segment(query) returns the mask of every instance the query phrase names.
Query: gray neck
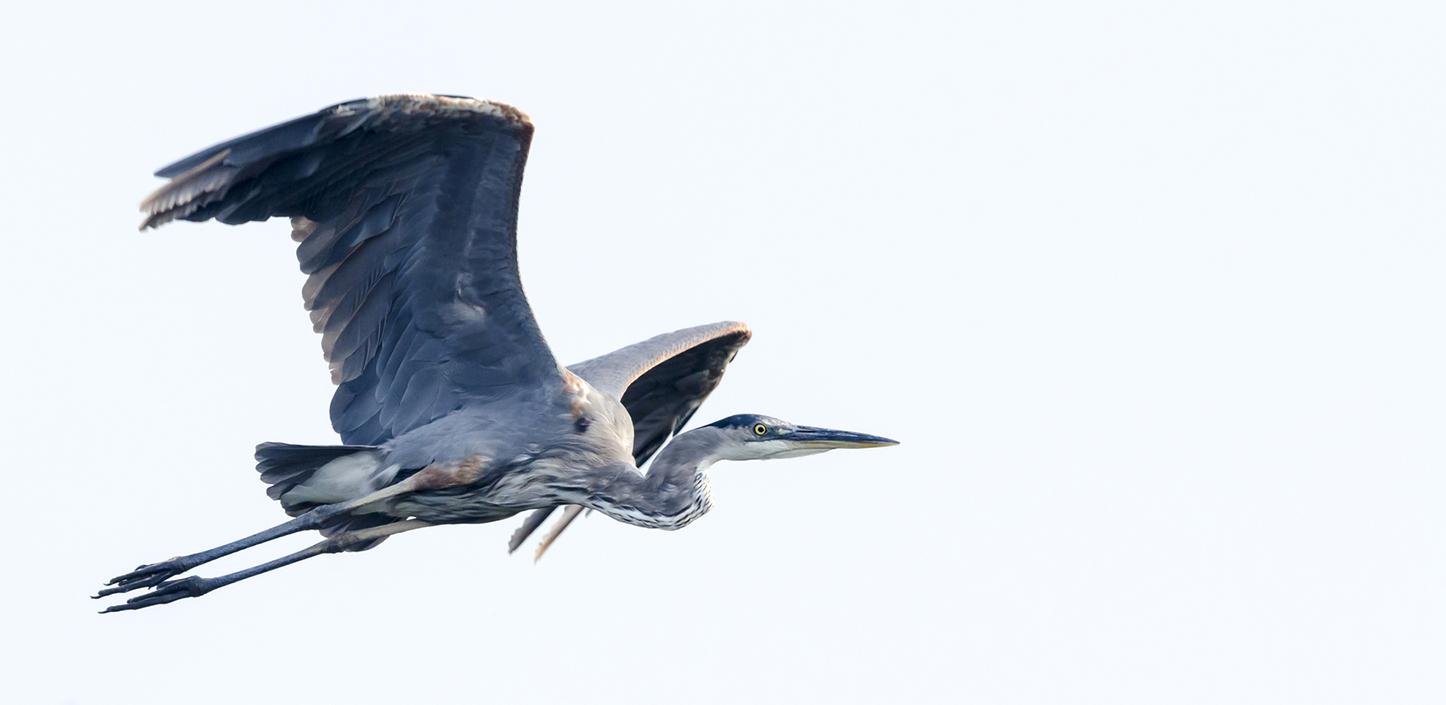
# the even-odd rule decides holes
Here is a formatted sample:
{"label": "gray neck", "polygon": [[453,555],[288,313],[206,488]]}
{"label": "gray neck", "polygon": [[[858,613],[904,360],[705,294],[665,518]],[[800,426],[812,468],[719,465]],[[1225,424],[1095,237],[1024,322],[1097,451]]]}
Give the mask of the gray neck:
{"label": "gray neck", "polygon": [[654,459],[647,474],[642,476],[630,465],[599,474],[600,482],[589,497],[588,506],[622,522],[651,528],[674,529],[682,528],[711,509],[707,471],[712,464],[721,458],[718,452],[725,438],[721,430],[711,427],[702,427],[675,437]]}

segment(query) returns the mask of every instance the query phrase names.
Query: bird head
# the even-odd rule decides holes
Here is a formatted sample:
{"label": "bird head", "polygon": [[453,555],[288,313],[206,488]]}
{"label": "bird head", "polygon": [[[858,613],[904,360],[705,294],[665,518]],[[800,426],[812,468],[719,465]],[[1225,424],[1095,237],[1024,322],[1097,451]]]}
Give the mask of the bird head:
{"label": "bird head", "polygon": [[897,445],[898,441],[874,435],[816,427],[798,425],[772,417],[753,414],[740,414],[709,424],[724,435],[719,451],[723,458],[733,460],[776,459],[805,456],[843,448],[865,448]]}

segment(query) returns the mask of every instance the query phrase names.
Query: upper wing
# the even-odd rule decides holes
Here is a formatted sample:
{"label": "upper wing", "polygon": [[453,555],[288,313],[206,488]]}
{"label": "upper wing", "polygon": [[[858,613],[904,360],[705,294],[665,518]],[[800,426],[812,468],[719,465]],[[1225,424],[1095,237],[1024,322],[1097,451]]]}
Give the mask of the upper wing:
{"label": "upper wing", "polygon": [[[571,371],[600,391],[619,397],[632,419],[635,434],[633,451],[636,464],[640,467],[663,446],[668,439],[685,425],[721,380],[726,367],[752,336],[745,323],[724,322],[667,333],[570,367]],[[511,537],[508,551],[515,551],[545,520],[553,509],[535,510]],[[539,545],[536,557],[540,558],[542,554],[579,513],[580,507],[569,507],[564,517]]]}
{"label": "upper wing", "polygon": [[349,102],[212,147],[156,172],[172,180],[143,202],[147,228],[178,219],[235,223],[290,216],[301,268],[308,276],[302,293],[338,388],[331,406],[332,425],[346,444],[378,444],[477,400],[500,396],[516,386],[560,382],[560,371],[537,326],[522,290],[516,262],[516,225],[519,191],[533,128],[524,115],[508,106],[460,97],[397,95]]}

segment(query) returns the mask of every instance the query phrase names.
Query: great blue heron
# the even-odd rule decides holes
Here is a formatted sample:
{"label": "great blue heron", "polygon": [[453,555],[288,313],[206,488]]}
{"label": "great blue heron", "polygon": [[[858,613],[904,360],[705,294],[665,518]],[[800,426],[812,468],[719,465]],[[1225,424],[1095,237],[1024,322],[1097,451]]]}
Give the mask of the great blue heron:
{"label": "great blue heron", "polygon": [[[762,415],[737,415],[678,435],[751,333],[743,323],[718,323],[668,333],[570,367],[557,365],[525,300],[516,264],[515,230],[522,173],[533,129],[526,115],[506,105],[454,96],[396,95],[345,103],[211,147],[158,171],[170,181],[143,202],[145,229],[179,219],[233,224],[289,216],[306,282],[302,292],[337,387],[330,409],[332,424],[346,445],[320,446],[262,443],[254,456],[268,492],[294,519],[229,544],[149,565],[113,579],[96,597],[152,588],[105,612],[138,609],[194,596],[316,555],[369,549],[390,535],[437,524],[491,522],[529,510],[588,507],[625,523],[661,529],[681,529],[711,508],[707,471],[716,461],[794,457],[833,449],[893,445],[883,437],[797,425]],[[318,529],[326,539],[304,550],[218,578],[175,577],[209,561],[289,534]],[[512,549],[546,517],[536,513],[513,538]],[[657,452],[647,473],[638,468]]]}

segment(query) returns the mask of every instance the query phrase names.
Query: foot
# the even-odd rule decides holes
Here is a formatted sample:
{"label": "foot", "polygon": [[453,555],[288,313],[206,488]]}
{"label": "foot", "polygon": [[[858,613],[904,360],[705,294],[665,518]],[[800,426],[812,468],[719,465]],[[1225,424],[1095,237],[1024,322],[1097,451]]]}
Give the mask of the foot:
{"label": "foot", "polygon": [[151,606],[169,603],[177,600],[201,596],[215,588],[213,580],[193,576],[160,584],[152,591],[132,598],[122,604],[110,606],[100,613],[106,613],[139,609]]}
{"label": "foot", "polygon": [[114,594],[127,592],[137,589],[157,586],[170,579],[196,566],[184,557],[177,557],[158,563],[139,566],[135,571],[110,579],[106,584],[112,586],[101,590],[92,599],[96,599]]}

